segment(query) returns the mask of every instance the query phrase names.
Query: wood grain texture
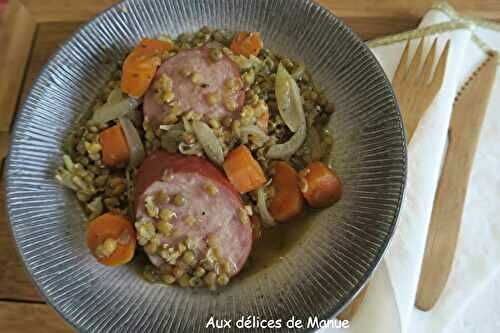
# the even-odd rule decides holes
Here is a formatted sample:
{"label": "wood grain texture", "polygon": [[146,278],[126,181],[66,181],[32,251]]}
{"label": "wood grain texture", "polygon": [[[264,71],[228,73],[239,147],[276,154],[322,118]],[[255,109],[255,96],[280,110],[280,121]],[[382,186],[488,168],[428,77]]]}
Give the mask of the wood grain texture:
{"label": "wood grain texture", "polygon": [[12,0],[2,14],[2,19],[0,23],[0,42],[4,49],[0,53],[0,87],[0,124],[0,161],[4,159],[8,150],[10,125],[17,108],[20,91],[24,77],[26,64],[28,60],[35,31],[36,25],[28,10],[17,0]]}
{"label": "wood grain texture", "polygon": [[[436,61],[436,38],[434,41],[430,51],[427,55],[423,56],[423,46],[424,42],[422,38],[412,60],[408,60],[408,55],[410,42],[407,43],[394,77],[392,84],[398,100],[406,131],[408,143],[410,144],[414,133],[417,128],[420,121],[435,98],[441,88],[443,82],[446,69],[450,45],[450,41],[447,42],[444,50]],[[436,62],[437,63],[434,74],[432,71]]]}
{"label": "wood grain texture", "polygon": [[31,87],[34,81],[43,67],[56,50],[60,47],[63,42],[71,36],[71,34],[84,22],[78,21],[73,21],[71,22],[66,22],[44,23],[38,24],[37,28],[37,32],[34,39],[32,53],[26,68],[26,75],[21,94],[21,102],[25,98]]}
{"label": "wood grain texture", "polygon": [[462,219],[462,215],[471,171],[483,121],[489,101],[490,94],[497,71],[497,56],[492,56],[467,85],[455,104],[450,122],[448,150],[445,159],[435,199],[430,223],[415,305],[420,309],[424,311],[430,310],[438,300],[445,286],[452,267]]}
{"label": "wood grain texture", "polygon": [[46,304],[41,304],[17,302],[12,302],[0,301],[0,332],[10,333],[19,332],[53,333],[65,333],[74,332],[71,327],[67,324]]}
{"label": "wood grain texture", "polygon": [[[318,3],[333,10],[336,15],[343,18],[365,18],[369,21],[373,18],[390,18],[390,17],[414,21],[419,20],[435,0],[379,0],[375,1],[371,0],[314,0]],[[86,20],[92,17],[98,12],[108,7],[117,2],[117,0],[47,0],[43,1],[37,0],[22,0],[37,19],[37,22],[62,22],[78,20]],[[498,20],[500,17],[500,2],[495,0],[449,0],[449,3],[463,14]]]}

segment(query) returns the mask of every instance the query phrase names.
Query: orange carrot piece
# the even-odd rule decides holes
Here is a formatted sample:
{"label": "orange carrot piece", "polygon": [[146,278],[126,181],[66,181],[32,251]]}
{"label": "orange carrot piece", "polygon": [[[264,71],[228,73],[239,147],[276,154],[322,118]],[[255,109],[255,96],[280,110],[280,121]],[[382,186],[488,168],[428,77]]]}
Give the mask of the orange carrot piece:
{"label": "orange carrot piece", "polygon": [[151,39],[143,39],[127,57],[123,65],[122,72],[121,89],[131,97],[138,98],[142,96],[150,86],[158,67],[161,63],[161,55],[173,48],[173,44],[168,42]]}
{"label": "orange carrot piece", "polygon": [[340,199],[342,192],[342,185],[340,180],[333,170],[329,168],[324,164],[318,161],[309,164],[305,169],[300,172],[300,187],[303,194],[309,205],[314,208],[323,208],[332,205]]}
{"label": "orange carrot piece", "polygon": [[242,55],[248,57],[251,55],[257,56],[263,47],[263,42],[260,36],[259,32],[240,32],[236,34],[231,43],[230,48],[234,53]]}
{"label": "orange carrot piece", "polygon": [[299,188],[299,182],[298,173],[287,162],[280,161],[275,164],[274,169],[274,176],[272,181],[272,185],[274,192],[269,208],[269,212],[276,221],[283,222],[298,216],[302,213],[304,206],[304,200]]}
{"label": "orange carrot piece", "polygon": [[[87,228],[87,245],[91,252],[101,264],[109,266],[116,266],[124,264],[132,260],[135,251],[136,243],[136,235],[132,224],[125,216],[111,213],[105,213],[90,222]],[[117,245],[115,250],[110,256],[102,258],[98,258],[97,253],[96,254],[98,246],[103,244],[106,240],[111,238],[116,241]]]}
{"label": "orange carrot piece", "polygon": [[125,163],[129,160],[129,149],[127,141],[122,129],[120,125],[118,124],[101,132],[99,136],[99,140],[102,147],[102,155],[104,164],[111,166],[117,166],[121,165]]}
{"label": "orange carrot piece", "polygon": [[237,148],[233,149],[227,156],[223,164],[223,168],[229,180],[240,193],[245,193],[256,189],[262,186],[266,182],[266,178],[262,169],[258,162],[253,157],[249,149],[244,145],[242,145]]}

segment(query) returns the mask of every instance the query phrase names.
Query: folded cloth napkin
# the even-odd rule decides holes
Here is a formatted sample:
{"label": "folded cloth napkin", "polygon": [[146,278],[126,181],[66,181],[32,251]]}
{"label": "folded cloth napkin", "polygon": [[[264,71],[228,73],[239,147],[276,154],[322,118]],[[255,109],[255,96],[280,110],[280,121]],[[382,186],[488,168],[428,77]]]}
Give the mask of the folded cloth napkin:
{"label": "folded cloth napkin", "polygon": [[[432,209],[443,157],[446,150],[447,132],[455,96],[464,83],[485,59],[488,51],[494,49],[500,50],[500,26],[489,22],[460,16],[447,3],[439,2],[434,5],[424,17],[418,29],[400,34],[375,40],[368,43],[389,78],[392,78],[407,40],[411,40],[411,55],[420,40],[424,38],[424,53],[429,50],[434,38],[438,38],[438,55],[447,40],[452,40],[444,84],[439,94],[422,119],[408,148],[409,163],[407,189],[400,216],[398,228],[380,269],[375,273],[364,302],[346,332],[388,332],[392,333],[407,332],[500,332],[500,322],[499,299],[491,296],[493,287],[500,294],[500,272],[500,219],[497,214],[500,196],[500,112],[494,110],[500,103],[500,75],[496,80],[483,126],[473,168],[464,210],[462,226],[453,268],[446,287],[439,301],[431,311],[425,313],[414,308],[415,297]],[[483,301],[485,306],[497,306],[488,317],[483,314]],[[465,313],[478,313],[483,320],[476,321]]]}

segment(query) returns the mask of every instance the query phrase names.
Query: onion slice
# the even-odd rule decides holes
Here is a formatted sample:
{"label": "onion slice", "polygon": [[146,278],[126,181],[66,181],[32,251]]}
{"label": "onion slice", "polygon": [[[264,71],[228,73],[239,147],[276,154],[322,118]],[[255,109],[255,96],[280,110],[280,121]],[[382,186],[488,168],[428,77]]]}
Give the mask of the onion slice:
{"label": "onion slice", "polygon": [[267,153],[267,157],[271,159],[286,159],[293,155],[297,150],[301,147],[305,140],[307,131],[304,123],[303,125],[299,127],[297,131],[290,139],[290,140],[284,143],[271,146]]}
{"label": "onion slice", "polygon": [[94,111],[93,116],[91,120],[98,124],[103,124],[109,121],[114,120],[126,115],[135,109],[139,106],[139,100],[132,98],[125,98],[118,102],[114,103],[106,103],[102,106]]}
{"label": "onion slice", "polygon": [[190,144],[184,143],[186,142],[181,142],[178,146],[179,151],[183,154],[186,155],[192,155],[201,156],[202,154],[202,149],[198,143]]}
{"label": "onion slice", "polygon": [[296,133],[301,125],[305,124],[305,117],[302,100],[299,87],[291,75],[287,71],[284,66],[280,63],[277,70],[275,88],[276,99],[280,115],[284,122],[292,132]]}
{"label": "onion slice", "polygon": [[114,104],[121,101],[123,98],[124,100],[124,96],[120,88],[120,87],[117,86],[109,93],[106,104]]}
{"label": "onion slice", "polygon": [[245,126],[240,129],[240,136],[243,144],[249,143],[248,142],[249,138],[247,137],[252,136],[253,140],[253,141],[258,147],[262,147],[269,139],[268,135],[259,127],[255,125],[247,125],[249,126]]}
{"label": "onion slice", "polygon": [[205,123],[201,121],[195,120],[192,124],[192,128],[195,135],[198,141],[201,145],[205,153],[209,159],[218,165],[222,165],[224,161],[224,155],[223,148],[221,143],[210,127]]}
{"label": "onion slice", "polygon": [[263,186],[257,189],[257,207],[259,211],[259,214],[262,220],[262,222],[265,226],[270,227],[277,225],[275,221],[269,212],[267,207],[266,198],[265,186]]}
{"label": "onion slice", "polygon": [[128,144],[130,157],[129,162],[129,166],[133,168],[137,167],[141,164],[145,157],[145,152],[144,147],[136,128],[130,120],[126,117],[120,117],[119,121],[126,138]]}

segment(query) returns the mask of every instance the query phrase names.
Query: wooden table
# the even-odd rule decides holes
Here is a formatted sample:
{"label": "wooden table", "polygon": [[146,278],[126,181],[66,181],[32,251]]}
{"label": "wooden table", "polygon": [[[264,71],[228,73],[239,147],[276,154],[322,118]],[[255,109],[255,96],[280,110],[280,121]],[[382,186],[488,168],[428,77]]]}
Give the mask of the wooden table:
{"label": "wooden table", "polygon": [[[116,2],[112,0],[11,0],[0,24],[0,37],[3,47],[0,57],[0,106],[0,153],[5,150],[11,119],[20,102],[30,88],[35,77],[49,57],[56,49],[77,27],[100,11]],[[0,332],[71,332],[71,328],[45,303],[26,273],[15,249],[6,218],[2,189],[0,196],[0,274]],[[362,38],[366,40],[415,28],[433,0],[316,0],[321,4],[331,9],[357,32]],[[461,13],[500,21],[500,0],[453,0],[449,2]]]}

